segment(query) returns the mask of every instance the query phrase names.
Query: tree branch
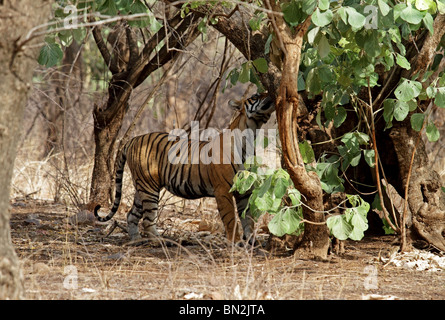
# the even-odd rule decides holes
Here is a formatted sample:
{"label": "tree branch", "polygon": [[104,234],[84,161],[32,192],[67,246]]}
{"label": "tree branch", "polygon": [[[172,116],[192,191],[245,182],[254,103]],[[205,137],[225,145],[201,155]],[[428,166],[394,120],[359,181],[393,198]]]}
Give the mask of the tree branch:
{"label": "tree branch", "polygon": [[97,46],[103,58],[105,63],[108,67],[110,71],[114,74],[118,72],[117,66],[111,63],[111,55],[104,41],[101,33],[102,27],[101,25],[97,25],[92,28],[92,33]]}
{"label": "tree branch", "polygon": [[432,63],[436,53],[436,49],[442,38],[445,33],[445,14],[438,14],[435,19],[433,26],[434,34],[429,33],[421,49],[419,54],[415,58],[413,65],[413,70],[412,74],[415,74],[419,72],[419,79],[421,79]]}
{"label": "tree branch", "polygon": [[128,25],[126,22],[125,27],[127,41],[130,53],[130,57],[129,60],[128,65],[131,69],[131,66],[135,64],[139,56],[139,53],[137,41],[134,33]]}
{"label": "tree branch", "polygon": [[193,27],[194,15],[192,14],[183,19],[181,23],[178,28],[173,31],[167,41],[156,56],[151,59],[143,68],[138,74],[137,80],[135,81],[134,86],[137,87],[141,83],[153,72],[164,65],[167,62],[175,57],[181,51],[177,51],[184,48],[190,44],[199,34],[196,23]]}

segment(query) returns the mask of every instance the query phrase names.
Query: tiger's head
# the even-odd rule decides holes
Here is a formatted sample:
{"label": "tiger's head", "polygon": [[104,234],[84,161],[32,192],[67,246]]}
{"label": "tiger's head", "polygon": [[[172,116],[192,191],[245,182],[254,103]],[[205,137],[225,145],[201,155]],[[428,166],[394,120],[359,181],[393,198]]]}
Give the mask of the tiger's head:
{"label": "tiger's head", "polygon": [[231,129],[238,128],[242,130],[249,128],[253,130],[258,129],[265,123],[269,120],[270,116],[275,109],[275,104],[272,98],[266,93],[256,94],[245,100],[229,100],[229,106],[236,111],[235,115],[232,119],[230,127]]}

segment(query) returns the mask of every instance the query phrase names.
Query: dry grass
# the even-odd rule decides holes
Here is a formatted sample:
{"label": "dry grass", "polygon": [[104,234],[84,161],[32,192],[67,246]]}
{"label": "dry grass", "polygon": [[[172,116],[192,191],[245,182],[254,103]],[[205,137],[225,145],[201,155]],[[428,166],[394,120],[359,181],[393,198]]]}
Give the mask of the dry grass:
{"label": "dry grass", "polygon": [[[443,299],[445,295],[445,272],[420,272],[386,265],[379,260],[379,256],[388,256],[393,247],[394,237],[371,238],[358,242],[346,242],[346,254],[341,256],[331,255],[327,262],[312,261],[288,254],[273,255],[268,252],[232,246],[219,231],[199,231],[200,226],[219,223],[211,201],[205,204],[208,219],[214,213],[213,217],[204,224],[195,203],[187,204],[184,213],[178,213],[170,206],[165,208],[159,224],[161,231],[179,245],[167,246],[163,244],[128,245],[128,236],[117,229],[108,237],[102,240],[106,227],[95,224],[85,223],[74,226],[68,223],[66,217],[75,213],[65,206],[41,202],[14,202],[11,221],[13,242],[23,264],[26,292],[26,298],[33,299],[244,299],[360,299],[370,294],[396,297],[402,299]],[[260,235],[264,241],[267,235]]]}

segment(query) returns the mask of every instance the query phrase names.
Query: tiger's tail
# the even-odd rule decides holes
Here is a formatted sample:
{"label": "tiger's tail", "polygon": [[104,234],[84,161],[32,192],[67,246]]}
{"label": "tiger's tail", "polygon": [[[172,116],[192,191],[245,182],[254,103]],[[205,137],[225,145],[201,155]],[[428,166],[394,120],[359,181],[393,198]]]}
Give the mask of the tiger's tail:
{"label": "tiger's tail", "polygon": [[94,214],[96,218],[99,222],[104,222],[108,221],[113,218],[117,211],[119,207],[121,199],[122,191],[122,184],[123,178],[124,168],[126,161],[126,156],[128,147],[127,143],[116,158],[117,164],[115,183],[116,188],[115,195],[114,203],[112,208],[110,212],[107,216],[103,217],[99,216],[98,212],[101,207],[102,206],[98,205],[94,208]]}

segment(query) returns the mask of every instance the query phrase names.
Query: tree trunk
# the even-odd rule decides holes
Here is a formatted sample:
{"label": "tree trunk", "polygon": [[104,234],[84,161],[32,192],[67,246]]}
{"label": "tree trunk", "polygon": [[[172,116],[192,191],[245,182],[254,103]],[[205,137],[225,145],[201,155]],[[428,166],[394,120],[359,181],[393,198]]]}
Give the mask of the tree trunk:
{"label": "tree trunk", "polygon": [[303,38],[311,22],[310,16],[294,30],[290,29],[282,18],[275,17],[276,21],[276,27],[275,32],[280,32],[284,54],[281,82],[276,103],[277,120],[281,143],[284,163],[295,186],[303,194],[305,205],[303,208],[303,216],[306,221],[304,233],[300,248],[311,253],[317,258],[326,259],[329,245],[329,233],[325,221],[323,199],[323,193],[319,178],[315,172],[307,172],[299,148],[297,119],[299,116],[299,111],[298,76]]}
{"label": "tree trunk", "polygon": [[[410,123],[410,115],[402,122],[395,122],[389,134],[397,160],[398,172],[391,172],[391,175],[396,175],[399,181],[395,186],[401,198],[407,202],[407,209],[399,211],[405,211],[405,216],[403,220],[405,225],[401,230],[402,236],[401,251],[410,250],[412,241],[419,239],[423,240],[440,250],[445,251],[445,195],[442,191],[440,177],[429,162],[424,143],[419,133],[413,130]],[[439,13],[434,20],[434,34],[429,33],[416,39],[416,45],[415,50],[406,50],[412,54],[407,56],[411,65],[411,70],[403,70],[402,77],[409,78],[416,74],[420,80],[431,65],[432,65],[436,55],[436,50],[445,32],[445,15]],[[427,110],[432,101],[426,100],[422,102],[423,109]],[[422,85],[426,88],[432,80],[437,79],[437,75],[431,77]],[[395,87],[391,82],[389,86],[384,83],[384,87]],[[378,141],[378,145],[383,145],[385,141]],[[406,230],[406,237],[403,231]],[[403,216],[403,212],[398,213]]]}
{"label": "tree trunk", "polygon": [[[95,105],[93,113],[94,117],[94,130],[95,148],[94,163],[91,186],[90,201],[94,206],[98,204],[105,204],[113,199],[112,192],[114,166],[114,161],[113,156],[115,153],[116,145],[115,143],[122,125],[123,118],[125,114],[126,108],[124,107],[119,108],[119,112],[108,122],[99,121],[100,117],[101,109]],[[126,104],[129,102],[123,102]]]}
{"label": "tree trunk", "polygon": [[[423,141],[418,133],[412,129],[408,120],[395,125],[391,130],[390,137],[393,143],[395,152],[399,163],[399,172],[403,185],[403,191],[408,183],[408,207],[406,219],[407,237],[407,244],[400,249],[403,251],[410,250],[411,242],[420,238],[440,250],[445,252],[445,195],[441,189],[440,177],[437,172],[431,169]],[[411,168],[411,158],[413,159]]]}
{"label": "tree trunk", "polygon": [[0,180],[5,189],[0,193],[0,300],[9,299],[18,299],[23,298],[23,276],[21,272],[18,259],[11,242],[9,219],[9,199],[10,185],[17,146],[22,127],[22,120],[28,92],[31,85],[33,71],[37,61],[36,52],[32,52],[24,46],[29,45],[29,39],[25,38],[31,28],[44,22],[49,12],[50,1],[20,0],[2,2],[0,6],[0,31],[1,35],[0,40],[0,69],[1,77],[0,88],[2,104],[0,122]]}

